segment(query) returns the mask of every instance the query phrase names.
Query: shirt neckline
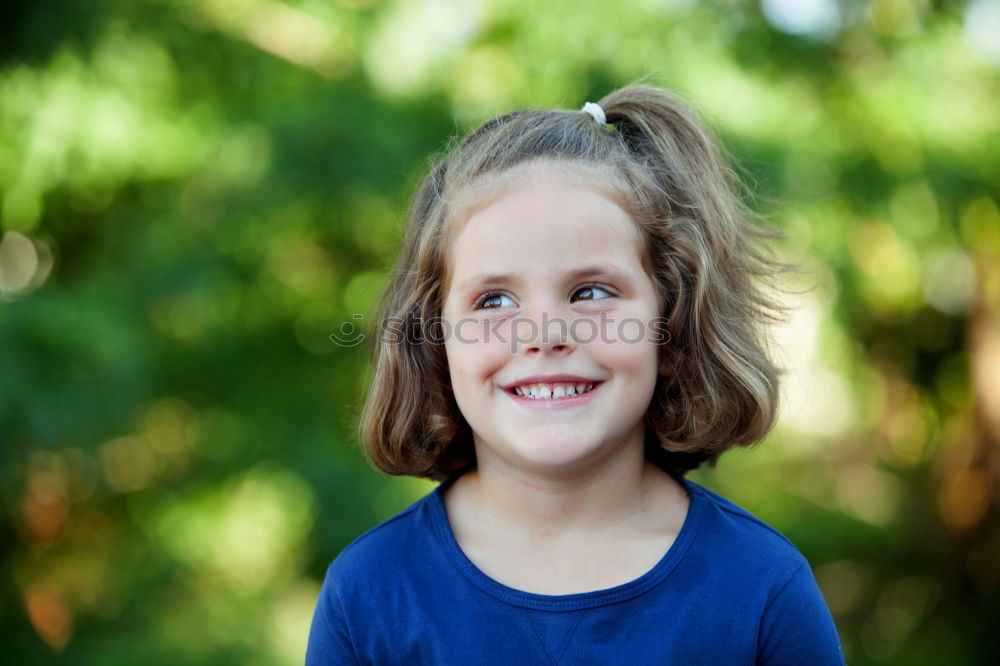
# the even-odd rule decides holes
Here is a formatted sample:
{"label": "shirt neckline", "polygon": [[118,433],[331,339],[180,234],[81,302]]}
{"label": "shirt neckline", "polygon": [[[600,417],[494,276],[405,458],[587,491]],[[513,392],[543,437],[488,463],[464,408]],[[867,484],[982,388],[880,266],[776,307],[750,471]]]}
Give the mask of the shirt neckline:
{"label": "shirt neckline", "polygon": [[459,477],[453,476],[442,482],[427,498],[436,538],[450,560],[468,581],[483,592],[503,602],[520,607],[551,611],[566,610],[579,610],[617,603],[639,596],[656,586],[672,571],[691,545],[704,514],[705,497],[701,487],[679,475],[668,471],[673,478],[685,488],[689,497],[688,510],[677,537],[663,556],[650,570],[633,580],[613,587],[599,590],[561,595],[548,595],[529,592],[510,587],[486,575],[469,559],[458,544],[448,519],[442,493]]}

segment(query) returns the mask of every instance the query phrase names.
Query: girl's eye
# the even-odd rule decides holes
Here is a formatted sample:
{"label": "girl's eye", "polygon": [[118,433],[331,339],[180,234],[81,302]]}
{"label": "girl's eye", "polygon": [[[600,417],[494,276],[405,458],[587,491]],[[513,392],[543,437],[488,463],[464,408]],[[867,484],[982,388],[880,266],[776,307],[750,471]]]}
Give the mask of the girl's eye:
{"label": "girl's eye", "polygon": [[[512,299],[505,294],[498,292],[488,292],[478,299],[474,306],[477,309],[483,308],[488,309],[495,309],[503,307],[511,307],[515,305]],[[509,305],[502,304],[504,299],[509,302]]]}
{"label": "girl's eye", "polygon": [[609,289],[596,284],[594,285],[585,285],[576,290],[574,294],[579,296],[578,300],[601,300],[601,299],[613,296]]}
{"label": "girl's eye", "polygon": [[[488,292],[480,297],[474,304],[474,309],[496,309],[508,307],[516,307],[516,303],[507,294],[500,292]],[[573,300],[601,300],[605,298],[609,298],[614,295],[610,289],[597,284],[591,284],[589,285],[583,285],[573,292],[574,296]]]}

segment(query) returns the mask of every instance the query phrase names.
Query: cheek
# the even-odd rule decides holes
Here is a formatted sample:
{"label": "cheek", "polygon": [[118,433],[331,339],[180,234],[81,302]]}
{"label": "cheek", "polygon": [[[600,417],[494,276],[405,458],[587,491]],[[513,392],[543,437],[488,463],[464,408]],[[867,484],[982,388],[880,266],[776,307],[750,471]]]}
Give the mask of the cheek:
{"label": "cheek", "polygon": [[615,328],[615,339],[619,340],[622,344],[631,345],[637,345],[646,341],[648,324],[643,319],[633,316],[621,320]]}
{"label": "cheek", "polygon": [[625,342],[619,341],[613,344],[601,345],[593,351],[600,354],[602,363],[606,365],[615,373],[625,376],[641,384],[649,383],[651,390],[658,374],[658,348],[643,338],[636,342]]}
{"label": "cheek", "polygon": [[509,353],[504,344],[498,341],[484,342],[469,327],[465,331],[462,339],[458,339],[454,336],[448,339],[445,346],[446,354],[453,383],[457,390],[460,385],[475,386],[493,381],[495,375],[503,366],[509,357]]}

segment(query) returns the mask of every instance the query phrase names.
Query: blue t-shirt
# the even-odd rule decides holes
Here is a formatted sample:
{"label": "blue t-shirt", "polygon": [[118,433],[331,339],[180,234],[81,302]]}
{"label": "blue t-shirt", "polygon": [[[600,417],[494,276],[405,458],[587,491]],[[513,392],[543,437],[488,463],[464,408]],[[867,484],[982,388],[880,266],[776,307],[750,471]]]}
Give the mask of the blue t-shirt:
{"label": "blue t-shirt", "polygon": [[545,595],[516,590],[488,577],[467,558],[457,543],[448,520],[442,493],[458,477],[452,477],[397,515],[370,530],[346,547],[328,568],[312,622],[306,658],[307,666],[354,664],[446,664],[574,664],[628,665],[663,664],[788,664],[818,666],[844,663],[837,631],[805,558],[790,541],[760,520],[715,493],[675,474],[690,496],[689,510],[677,538],[659,562],[641,577],[610,589],[563,595]]}

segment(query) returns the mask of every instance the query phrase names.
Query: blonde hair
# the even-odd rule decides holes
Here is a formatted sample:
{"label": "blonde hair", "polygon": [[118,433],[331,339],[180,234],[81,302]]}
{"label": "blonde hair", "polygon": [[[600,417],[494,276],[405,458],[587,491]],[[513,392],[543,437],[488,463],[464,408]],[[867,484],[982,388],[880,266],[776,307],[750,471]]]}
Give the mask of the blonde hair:
{"label": "blonde hair", "polygon": [[[370,346],[373,374],[361,421],[361,438],[368,460],[384,473],[442,479],[475,463],[472,433],[452,394],[444,345],[431,342],[427,323],[439,320],[445,298],[450,238],[472,199],[497,191],[494,184],[514,167],[540,160],[599,171],[642,233],[647,271],[657,286],[663,314],[668,318],[669,353],[661,353],[661,372],[646,418],[646,457],[679,474],[715,460],[727,448],[759,442],[772,426],[777,411],[778,371],[768,357],[761,324],[779,317],[782,309],[761,291],[761,282],[788,267],[776,260],[764,240],[782,235],[762,228],[740,198],[739,179],[730,171],[715,139],[683,102],[664,89],[634,83],[600,99],[609,126],[601,127],[588,112],[532,109],[503,114],[482,124],[434,165],[415,193],[397,266],[376,308]],[[392,341],[383,340],[385,321],[402,322],[402,334]]]}

